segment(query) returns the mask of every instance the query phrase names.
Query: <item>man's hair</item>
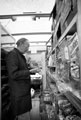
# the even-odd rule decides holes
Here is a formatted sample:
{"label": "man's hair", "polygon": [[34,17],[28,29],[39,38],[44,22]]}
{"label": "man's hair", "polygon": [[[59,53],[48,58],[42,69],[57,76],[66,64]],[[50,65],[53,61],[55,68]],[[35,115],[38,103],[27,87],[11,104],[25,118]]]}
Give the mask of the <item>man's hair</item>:
{"label": "man's hair", "polygon": [[27,41],[29,40],[25,38],[23,38],[19,39],[16,43],[18,47],[19,46],[23,44]]}

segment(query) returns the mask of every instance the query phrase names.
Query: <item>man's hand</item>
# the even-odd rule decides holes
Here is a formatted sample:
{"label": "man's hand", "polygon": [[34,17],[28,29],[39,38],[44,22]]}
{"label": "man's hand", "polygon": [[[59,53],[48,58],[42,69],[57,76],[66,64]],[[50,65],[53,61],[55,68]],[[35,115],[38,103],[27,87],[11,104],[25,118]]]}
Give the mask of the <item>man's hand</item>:
{"label": "man's hand", "polygon": [[34,68],[29,71],[32,73],[36,73],[40,72],[40,70],[37,66],[37,68]]}

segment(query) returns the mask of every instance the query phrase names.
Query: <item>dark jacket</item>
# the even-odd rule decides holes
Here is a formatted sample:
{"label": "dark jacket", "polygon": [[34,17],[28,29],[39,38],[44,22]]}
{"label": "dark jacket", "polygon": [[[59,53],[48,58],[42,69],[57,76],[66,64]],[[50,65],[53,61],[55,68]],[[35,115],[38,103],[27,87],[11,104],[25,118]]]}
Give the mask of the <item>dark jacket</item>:
{"label": "dark jacket", "polygon": [[15,49],[10,52],[9,53],[7,57],[7,68],[9,77],[9,81],[11,96],[11,104],[13,109],[14,115],[18,115],[26,112],[30,110],[31,108],[31,101],[30,86],[30,73],[27,65],[26,60],[25,58],[19,50],[15,48]]}

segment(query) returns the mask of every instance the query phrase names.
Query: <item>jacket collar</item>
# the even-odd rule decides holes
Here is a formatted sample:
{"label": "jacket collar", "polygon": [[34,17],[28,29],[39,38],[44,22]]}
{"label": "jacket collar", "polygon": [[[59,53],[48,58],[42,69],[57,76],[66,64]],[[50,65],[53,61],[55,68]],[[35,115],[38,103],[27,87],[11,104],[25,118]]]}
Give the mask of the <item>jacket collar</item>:
{"label": "jacket collar", "polygon": [[16,50],[18,54],[20,54],[25,60],[25,56],[16,48],[14,48],[15,52]]}

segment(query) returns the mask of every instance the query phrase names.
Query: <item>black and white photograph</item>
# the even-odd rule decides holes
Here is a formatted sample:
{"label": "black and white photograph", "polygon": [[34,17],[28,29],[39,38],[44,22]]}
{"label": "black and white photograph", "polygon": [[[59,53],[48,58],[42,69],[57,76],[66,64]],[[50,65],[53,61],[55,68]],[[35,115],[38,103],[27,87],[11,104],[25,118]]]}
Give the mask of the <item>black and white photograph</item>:
{"label": "black and white photograph", "polygon": [[0,120],[81,120],[81,0],[0,0]]}

